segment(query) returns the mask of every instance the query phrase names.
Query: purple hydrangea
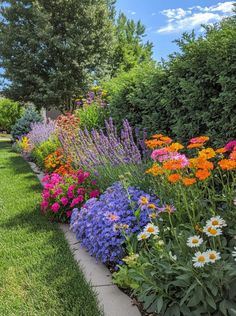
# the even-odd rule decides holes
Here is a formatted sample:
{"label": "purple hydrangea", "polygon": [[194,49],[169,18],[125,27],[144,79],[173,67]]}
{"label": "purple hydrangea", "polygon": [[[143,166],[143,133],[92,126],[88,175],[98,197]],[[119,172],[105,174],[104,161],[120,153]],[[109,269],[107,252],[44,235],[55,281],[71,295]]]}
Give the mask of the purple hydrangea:
{"label": "purple hydrangea", "polygon": [[[155,196],[147,194],[139,189],[130,186],[126,191],[120,182],[116,182],[101,195],[99,199],[93,198],[87,201],[80,211],[78,209],[74,209],[71,217],[71,224],[70,226],[73,232],[76,233],[76,237],[91,255],[95,256],[97,260],[100,260],[105,263],[118,263],[125,256],[125,250],[123,246],[125,239],[124,233],[127,236],[140,232],[145,225],[150,222],[149,214],[154,212],[153,205],[156,205],[156,212],[160,202]],[[138,216],[136,210],[141,210]],[[145,199],[146,203],[142,203]],[[152,208],[149,207],[151,204]]]}

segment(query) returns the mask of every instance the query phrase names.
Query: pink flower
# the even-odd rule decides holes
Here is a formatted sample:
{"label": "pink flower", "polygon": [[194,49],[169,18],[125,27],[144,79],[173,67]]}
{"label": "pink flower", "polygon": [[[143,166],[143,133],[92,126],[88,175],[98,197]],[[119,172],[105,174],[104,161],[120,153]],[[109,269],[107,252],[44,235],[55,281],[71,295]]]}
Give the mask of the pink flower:
{"label": "pink flower", "polygon": [[42,197],[46,200],[50,198],[50,194],[48,190],[44,190],[42,194]]}
{"label": "pink flower", "polygon": [[51,206],[51,210],[55,213],[57,213],[60,208],[60,207],[59,203],[55,203]]}
{"label": "pink flower", "polygon": [[49,175],[45,175],[42,179],[42,182],[48,182],[50,178]]}
{"label": "pink flower", "polygon": [[69,200],[65,197],[62,197],[60,200],[61,202],[64,206],[68,204]]}
{"label": "pink flower", "polygon": [[90,199],[91,198],[95,198],[99,196],[100,193],[99,190],[93,190],[95,191],[91,191],[89,194]]}
{"label": "pink flower", "polygon": [[225,146],[224,148],[228,151],[232,151],[235,150],[236,146],[236,140],[231,140],[233,141],[228,142]]}
{"label": "pink flower", "polygon": [[164,148],[160,149],[157,149],[152,152],[151,157],[154,161],[155,160],[160,156],[161,156],[165,155],[169,152]]}
{"label": "pink flower", "polygon": [[92,185],[96,185],[97,183],[97,181],[96,180],[92,180],[91,183]]}
{"label": "pink flower", "polygon": [[72,211],[68,211],[67,210],[66,215],[68,218],[71,217]]}
{"label": "pink flower", "polygon": [[47,210],[48,205],[49,205],[47,201],[45,200],[44,199],[41,203],[41,209],[45,210],[46,208]]}
{"label": "pink flower", "polygon": [[44,186],[45,189],[48,190],[52,189],[54,186],[54,185],[50,183],[46,183]]}
{"label": "pink flower", "polygon": [[53,198],[55,198],[59,195],[63,193],[63,190],[61,188],[57,188],[59,189],[56,189],[54,193],[52,195]]}
{"label": "pink flower", "polygon": [[74,185],[70,185],[68,189],[68,191],[72,191],[77,187]]}
{"label": "pink flower", "polygon": [[70,203],[70,207],[73,207],[78,204],[82,202],[84,198],[82,195],[77,196],[79,197],[73,199],[71,205]]}
{"label": "pink flower", "polygon": [[67,195],[69,199],[75,198],[74,197],[74,193],[72,191],[68,191]]}
{"label": "pink flower", "polygon": [[78,194],[81,195],[85,193],[85,189],[83,188],[79,188],[77,191]]}

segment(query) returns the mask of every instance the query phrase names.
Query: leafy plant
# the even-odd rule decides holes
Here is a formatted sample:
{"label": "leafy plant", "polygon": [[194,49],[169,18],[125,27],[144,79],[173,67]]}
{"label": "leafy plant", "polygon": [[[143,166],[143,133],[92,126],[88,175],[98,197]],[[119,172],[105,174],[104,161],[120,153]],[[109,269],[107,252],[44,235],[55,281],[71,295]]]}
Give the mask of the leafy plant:
{"label": "leafy plant", "polygon": [[13,101],[9,99],[3,98],[1,98],[0,101],[0,130],[5,131],[8,133],[10,133],[12,127],[20,117],[22,113],[22,108],[19,103]]}
{"label": "leafy plant", "polygon": [[20,139],[20,137],[25,135],[29,133],[31,131],[32,127],[32,123],[41,122],[43,120],[41,116],[36,110],[33,106],[29,106],[31,107],[26,108],[21,118],[18,119],[12,129],[11,133],[14,140],[19,139]]}

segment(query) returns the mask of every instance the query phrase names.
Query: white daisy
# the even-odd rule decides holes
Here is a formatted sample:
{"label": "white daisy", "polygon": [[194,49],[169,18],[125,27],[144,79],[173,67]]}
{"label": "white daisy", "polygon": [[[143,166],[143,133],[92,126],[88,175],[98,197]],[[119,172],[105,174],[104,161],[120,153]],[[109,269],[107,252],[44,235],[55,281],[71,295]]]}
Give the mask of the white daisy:
{"label": "white daisy", "polygon": [[206,226],[203,228],[203,232],[205,232],[207,236],[218,236],[222,234],[222,230],[220,228],[213,226]]}
{"label": "white daisy", "polygon": [[219,227],[227,226],[227,225],[224,219],[223,220],[220,216],[217,216],[213,217],[209,220],[206,222],[206,226],[210,226]]}
{"label": "white daisy", "polygon": [[144,233],[145,232],[149,234],[157,235],[159,232],[159,228],[153,224],[151,223],[150,223],[146,225],[144,229]]}
{"label": "white daisy", "polygon": [[193,266],[196,267],[202,267],[209,262],[208,255],[207,256],[206,252],[200,253],[202,252],[196,252],[193,258],[192,259],[193,263],[194,262]]}
{"label": "white daisy", "polygon": [[203,239],[200,237],[196,235],[194,236],[192,236],[187,239],[187,246],[191,247],[191,248],[200,246],[203,242]]}
{"label": "white daisy", "polygon": [[210,249],[206,251],[206,253],[208,257],[209,262],[214,263],[216,262],[214,261],[221,259],[220,253],[215,251],[216,250],[212,250]]}
{"label": "white daisy", "polygon": [[140,233],[139,233],[137,237],[137,238],[140,242],[140,240],[145,240],[149,238],[150,237],[150,233],[148,233],[144,231]]}
{"label": "white daisy", "polygon": [[233,255],[235,262],[236,260],[236,247],[234,247],[234,251],[232,251],[232,257]]}

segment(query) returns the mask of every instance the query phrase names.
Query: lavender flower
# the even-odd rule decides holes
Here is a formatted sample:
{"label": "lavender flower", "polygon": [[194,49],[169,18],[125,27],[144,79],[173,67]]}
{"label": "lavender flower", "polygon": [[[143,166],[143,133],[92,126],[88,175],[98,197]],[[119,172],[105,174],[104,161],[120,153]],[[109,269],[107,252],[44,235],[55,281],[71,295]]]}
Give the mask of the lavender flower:
{"label": "lavender flower", "polygon": [[54,133],[56,128],[56,124],[55,121],[49,120],[48,122],[44,122],[32,123],[31,126],[31,130],[28,134],[27,136],[29,140],[30,144],[34,146],[48,140],[53,133]]}
{"label": "lavender flower", "polygon": [[80,167],[85,165],[91,168],[101,165],[108,164],[115,166],[123,164],[132,163],[137,164],[141,163],[141,154],[137,144],[136,143],[133,136],[133,132],[127,120],[123,120],[123,127],[119,136],[111,118],[105,122],[106,130],[93,130],[90,132],[87,130],[79,130],[78,134],[73,136],[73,137],[65,131],[60,132],[59,139],[65,152],[66,152],[68,156],[72,157],[74,164]]}

